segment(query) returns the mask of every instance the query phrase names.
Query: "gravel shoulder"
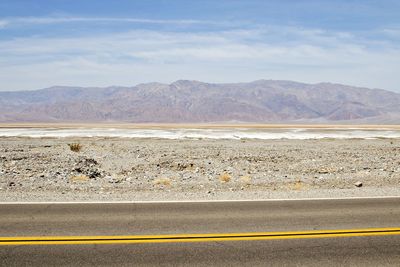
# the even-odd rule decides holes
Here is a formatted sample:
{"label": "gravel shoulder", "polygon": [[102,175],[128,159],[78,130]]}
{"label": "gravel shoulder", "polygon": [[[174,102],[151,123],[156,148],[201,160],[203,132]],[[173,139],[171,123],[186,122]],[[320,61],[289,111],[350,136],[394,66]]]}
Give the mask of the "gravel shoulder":
{"label": "gravel shoulder", "polygon": [[[2,137],[0,141],[0,202],[19,201],[140,201],[193,200],[295,198],[356,197],[381,196],[400,196],[400,139],[388,139],[364,140],[359,139],[343,140],[330,139],[312,140],[186,140],[106,138],[34,138]],[[77,143],[82,146],[79,152],[71,151],[69,144]]]}

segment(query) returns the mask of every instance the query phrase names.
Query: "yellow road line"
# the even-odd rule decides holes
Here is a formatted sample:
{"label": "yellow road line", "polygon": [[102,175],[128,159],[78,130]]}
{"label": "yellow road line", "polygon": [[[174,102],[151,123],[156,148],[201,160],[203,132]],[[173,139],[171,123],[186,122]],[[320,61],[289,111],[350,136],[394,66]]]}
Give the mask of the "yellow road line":
{"label": "yellow road line", "polygon": [[56,245],[54,244],[65,245],[92,244],[115,244],[138,243],[162,243],[185,242],[201,242],[224,241],[236,241],[240,240],[244,241],[257,240],[295,239],[320,238],[354,237],[367,236],[400,235],[400,228],[369,228],[365,229],[326,230],[298,231],[276,232],[231,233],[191,234],[157,235],[137,235],[115,236],[43,236],[21,237],[0,237],[0,246],[5,245]]}

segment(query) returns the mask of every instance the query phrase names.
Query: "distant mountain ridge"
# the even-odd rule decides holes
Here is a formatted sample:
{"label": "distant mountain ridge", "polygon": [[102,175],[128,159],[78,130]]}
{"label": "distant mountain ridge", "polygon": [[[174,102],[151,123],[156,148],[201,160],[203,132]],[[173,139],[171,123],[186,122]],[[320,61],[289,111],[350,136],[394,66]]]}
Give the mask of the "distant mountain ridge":
{"label": "distant mountain ridge", "polygon": [[0,92],[0,122],[131,122],[142,123],[146,122],[161,123],[250,122],[266,123],[285,122],[335,122],[400,123],[400,94],[380,89],[370,89],[330,83],[309,84],[290,81],[272,80],[262,80],[246,83],[234,83],[216,84],[185,80],[180,80],[170,84],[154,83],[141,84],[131,87],[107,87],[103,88],[89,87],[67,87],[59,86],[33,91]]}

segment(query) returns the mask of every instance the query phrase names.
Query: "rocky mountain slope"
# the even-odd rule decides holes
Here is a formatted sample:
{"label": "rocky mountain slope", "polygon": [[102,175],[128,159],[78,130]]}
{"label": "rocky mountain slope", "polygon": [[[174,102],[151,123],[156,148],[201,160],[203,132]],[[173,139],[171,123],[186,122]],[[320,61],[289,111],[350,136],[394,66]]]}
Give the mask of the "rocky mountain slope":
{"label": "rocky mountain slope", "polygon": [[308,84],[289,81],[261,80],[248,83],[214,84],[195,81],[180,80],[170,84],[150,83],[129,87],[84,88],[80,87],[54,87],[34,91],[0,92],[0,122],[336,122],[347,122],[400,123],[400,94],[383,90],[362,88],[330,83]]}

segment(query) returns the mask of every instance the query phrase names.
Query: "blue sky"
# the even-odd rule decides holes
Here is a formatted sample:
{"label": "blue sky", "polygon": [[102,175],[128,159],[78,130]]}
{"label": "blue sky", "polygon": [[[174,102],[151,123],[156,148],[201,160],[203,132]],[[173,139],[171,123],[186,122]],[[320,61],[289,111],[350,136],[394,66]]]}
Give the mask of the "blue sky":
{"label": "blue sky", "polygon": [[205,0],[201,1],[165,0],[84,0],[80,1],[62,0],[0,0],[0,91],[37,89],[57,85],[96,86],[123,85],[129,86],[145,82],[170,82],[180,79],[190,79],[211,82],[239,82],[263,79],[283,79],[314,83],[319,82],[331,82],[400,91],[400,1],[394,0],[371,1],[365,0],[330,1],[304,0],[257,1],[245,0]]}

